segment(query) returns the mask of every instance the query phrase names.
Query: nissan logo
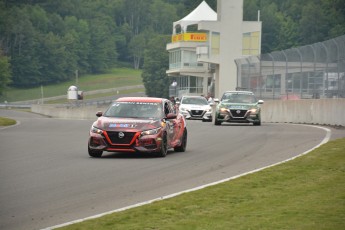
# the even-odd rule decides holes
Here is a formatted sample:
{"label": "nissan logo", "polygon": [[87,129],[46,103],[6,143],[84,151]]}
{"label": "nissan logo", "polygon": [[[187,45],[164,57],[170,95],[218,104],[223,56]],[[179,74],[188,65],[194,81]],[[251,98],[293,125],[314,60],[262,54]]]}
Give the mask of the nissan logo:
{"label": "nissan logo", "polygon": [[236,113],[239,114],[242,112],[240,110],[236,110]]}
{"label": "nissan logo", "polygon": [[123,132],[119,132],[118,135],[119,138],[124,138],[124,136],[125,136]]}

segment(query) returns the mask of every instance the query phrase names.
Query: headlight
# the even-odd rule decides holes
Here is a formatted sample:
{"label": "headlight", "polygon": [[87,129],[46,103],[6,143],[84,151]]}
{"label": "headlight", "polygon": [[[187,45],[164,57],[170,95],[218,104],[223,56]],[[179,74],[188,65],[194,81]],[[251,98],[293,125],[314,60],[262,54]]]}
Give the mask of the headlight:
{"label": "headlight", "polygon": [[253,109],[250,109],[250,113],[253,114],[257,114],[259,110],[255,108],[251,108]]}
{"label": "headlight", "polygon": [[212,108],[208,108],[207,110],[206,108],[206,112],[212,112]]}
{"label": "headlight", "polygon": [[149,130],[146,130],[141,132],[141,136],[149,135],[153,135],[159,133],[159,132],[161,129],[161,127],[158,128]]}
{"label": "headlight", "polygon": [[220,108],[220,112],[227,112],[229,110],[226,108]]}
{"label": "headlight", "polygon": [[102,134],[104,132],[102,130],[94,126],[91,127],[91,132],[94,133],[98,134]]}
{"label": "headlight", "polygon": [[182,107],[178,108],[182,111],[186,111],[186,108]]}

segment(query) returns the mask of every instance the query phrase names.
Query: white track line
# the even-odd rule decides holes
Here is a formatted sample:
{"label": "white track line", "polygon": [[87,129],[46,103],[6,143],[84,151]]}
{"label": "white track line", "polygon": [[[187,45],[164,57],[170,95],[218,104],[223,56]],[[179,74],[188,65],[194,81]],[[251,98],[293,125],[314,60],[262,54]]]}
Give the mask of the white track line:
{"label": "white track line", "polygon": [[[330,140],[331,132],[331,130],[327,128],[318,126],[311,126],[322,129],[326,131],[326,135],[322,141],[316,146],[298,155],[283,161],[267,166],[257,169],[241,174],[214,182],[193,188],[189,189],[179,192],[164,196],[150,200],[139,203],[121,208],[106,212],[92,216],[72,221],[46,228],[42,229],[43,230],[49,230],[54,229],[89,220],[101,217],[106,215],[111,214],[118,212],[145,205],[158,201],[178,196],[182,194],[191,192],[222,183],[241,177],[250,174],[284,163],[290,161],[306,154],[312,151],[322,145],[326,143]],[[303,125],[309,127],[312,125]]]}

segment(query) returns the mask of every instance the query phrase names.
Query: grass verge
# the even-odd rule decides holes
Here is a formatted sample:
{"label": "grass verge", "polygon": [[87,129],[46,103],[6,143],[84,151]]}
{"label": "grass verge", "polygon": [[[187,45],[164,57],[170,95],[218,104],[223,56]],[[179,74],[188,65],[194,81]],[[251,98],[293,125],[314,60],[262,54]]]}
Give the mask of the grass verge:
{"label": "grass verge", "polygon": [[[138,70],[126,68],[117,68],[110,70],[107,74],[89,75],[83,75],[78,78],[78,86],[79,90],[84,91],[88,91],[102,89],[115,88],[125,86],[139,85],[142,84],[141,71],[142,70]],[[10,102],[27,100],[38,99],[42,98],[42,91],[41,87],[36,87],[34,88],[24,89],[12,88],[6,89],[0,97],[0,102],[6,101]],[[50,97],[62,95],[67,95],[68,88],[72,85],[76,85],[76,80],[72,80],[64,83],[43,86],[43,97]]]}
{"label": "grass verge", "polygon": [[16,124],[16,121],[15,120],[3,117],[0,117],[0,126],[8,126]]}
{"label": "grass verge", "polygon": [[[86,95],[84,96],[84,100],[92,99],[96,98],[100,98],[105,97],[114,96],[114,92],[111,92],[107,93],[102,93],[98,94]],[[123,90],[119,91],[119,94],[127,94],[132,93],[145,92],[145,89],[143,89],[137,88],[139,89],[135,89]],[[65,99],[61,99],[51,100],[48,101],[44,104],[58,104],[69,103],[69,102],[66,97]]]}
{"label": "grass verge", "polygon": [[224,183],[162,201],[112,214],[99,218],[64,227],[59,229],[73,230],[92,229],[102,230],[115,229],[119,230],[124,229],[178,229],[292,229],[345,229],[345,138],[329,142],[306,155],[286,163]]}

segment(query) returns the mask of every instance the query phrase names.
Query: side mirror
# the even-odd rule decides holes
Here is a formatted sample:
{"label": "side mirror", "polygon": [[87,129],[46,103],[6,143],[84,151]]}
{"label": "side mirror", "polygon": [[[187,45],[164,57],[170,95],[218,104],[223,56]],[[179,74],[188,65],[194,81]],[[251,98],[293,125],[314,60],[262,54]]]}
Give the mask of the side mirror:
{"label": "side mirror", "polygon": [[96,114],[97,117],[101,117],[103,114],[103,112],[102,111],[98,111]]}
{"label": "side mirror", "polygon": [[258,103],[259,104],[264,104],[264,101],[263,100],[259,100]]}
{"label": "side mirror", "polygon": [[215,98],[214,101],[215,103],[219,103],[221,101],[217,98]]}
{"label": "side mirror", "polygon": [[177,117],[177,115],[173,113],[169,113],[168,115],[167,113],[166,119],[176,119]]}

